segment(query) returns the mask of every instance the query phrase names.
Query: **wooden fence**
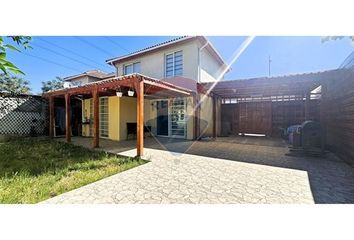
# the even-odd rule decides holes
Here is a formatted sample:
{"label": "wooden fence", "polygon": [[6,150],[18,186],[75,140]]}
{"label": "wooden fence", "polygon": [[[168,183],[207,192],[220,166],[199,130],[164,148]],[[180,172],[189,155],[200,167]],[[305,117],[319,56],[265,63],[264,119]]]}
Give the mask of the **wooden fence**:
{"label": "wooden fence", "polygon": [[0,135],[17,135],[21,136],[32,135],[32,136],[45,135],[47,131],[47,105],[46,101],[39,96],[27,95],[21,95],[13,96],[2,93],[0,93]]}
{"label": "wooden fence", "polygon": [[[246,102],[226,104],[222,104],[222,128],[223,135],[227,135],[232,134],[236,135],[239,133],[262,133],[268,135],[278,136],[281,134],[281,130],[292,125],[301,124],[305,119],[305,100],[293,100],[289,101],[270,101]],[[310,100],[309,109],[309,120],[320,121],[319,105],[320,101],[317,99]]]}
{"label": "wooden fence", "polygon": [[325,130],[326,142],[327,147],[349,163],[354,164],[354,69],[346,72],[340,76],[340,78],[329,79],[323,83],[322,88],[321,115],[322,123]]}

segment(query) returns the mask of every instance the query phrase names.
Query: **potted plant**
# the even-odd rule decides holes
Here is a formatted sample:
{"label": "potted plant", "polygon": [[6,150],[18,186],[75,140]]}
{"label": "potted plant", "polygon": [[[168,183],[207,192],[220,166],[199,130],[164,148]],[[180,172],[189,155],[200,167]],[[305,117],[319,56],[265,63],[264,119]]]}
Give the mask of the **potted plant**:
{"label": "potted plant", "polygon": [[123,93],[120,88],[119,86],[116,90],[116,96],[118,97],[122,97]]}
{"label": "potted plant", "polygon": [[128,96],[132,97],[133,95],[134,97],[134,90],[130,89],[128,92]]}

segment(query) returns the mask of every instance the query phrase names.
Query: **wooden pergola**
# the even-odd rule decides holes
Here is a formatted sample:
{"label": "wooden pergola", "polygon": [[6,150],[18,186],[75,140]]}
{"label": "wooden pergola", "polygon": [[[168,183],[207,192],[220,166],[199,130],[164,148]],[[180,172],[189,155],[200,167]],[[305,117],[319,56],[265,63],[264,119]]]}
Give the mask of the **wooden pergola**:
{"label": "wooden pergola", "polygon": [[49,100],[49,134],[52,139],[54,136],[54,98],[65,98],[65,121],[66,129],[65,133],[67,142],[71,142],[71,110],[70,101],[72,96],[80,96],[84,98],[93,97],[93,147],[99,147],[99,97],[104,96],[114,96],[119,89],[126,97],[128,90],[136,90],[134,95],[137,99],[137,140],[136,144],[137,150],[137,156],[143,156],[144,140],[144,98],[165,98],[172,97],[193,96],[195,106],[196,104],[196,94],[190,90],[174,85],[170,83],[151,78],[140,74],[133,74],[120,77],[116,77],[100,81],[89,83],[79,87],[67,88],[47,92],[43,95]]}
{"label": "wooden pergola", "polygon": [[[273,97],[281,97],[285,99],[292,98],[305,99],[305,113],[306,119],[308,119],[309,113],[309,104],[311,96],[311,91],[320,86],[323,80],[329,78],[328,72],[322,72],[318,73],[312,73],[273,77],[267,77],[248,79],[241,80],[221,81],[216,84],[212,90],[213,93],[224,100],[236,99],[241,100],[246,99],[251,101],[255,99],[260,101],[270,99]],[[213,84],[205,84],[205,88],[210,88]]]}

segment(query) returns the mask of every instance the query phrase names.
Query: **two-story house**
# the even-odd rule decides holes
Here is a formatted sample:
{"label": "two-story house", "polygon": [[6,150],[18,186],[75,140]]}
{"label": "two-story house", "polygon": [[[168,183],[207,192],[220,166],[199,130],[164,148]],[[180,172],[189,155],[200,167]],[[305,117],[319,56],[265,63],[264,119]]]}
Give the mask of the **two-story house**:
{"label": "two-story house", "polygon": [[[191,37],[181,37],[168,41],[122,56],[105,61],[116,68],[115,77],[123,77],[130,74],[137,73],[195,91],[200,100],[198,122],[199,130],[199,136],[212,136],[213,115],[212,98],[204,91],[200,91],[201,83],[211,82],[222,79],[227,66],[211,43],[204,36],[195,36]],[[152,134],[163,137],[172,137],[190,139],[195,137],[193,130],[196,124],[193,120],[194,108],[192,97],[174,97],[166,96],[157,98],[144,100],[144,122],[151,130]],[[137,118],[136,108],[137,102],[136,97],[125,96],[108,96],[100,97],[99,105],[99,127],[100,137],[115,140],[125,140],[127,136],[127,123],[135,123]],[[111,77],[111,75],[95,71],[89,71],[82,74],[65,78],[66,81],[71,82],[73,86],[85,84],[94,81],[100,81]],[[93,115],[93,102],[92,98],[82,100],[82,120],[92,123]],[[93,136],[92,124],[83,124],[82,129],[82,136]]]}

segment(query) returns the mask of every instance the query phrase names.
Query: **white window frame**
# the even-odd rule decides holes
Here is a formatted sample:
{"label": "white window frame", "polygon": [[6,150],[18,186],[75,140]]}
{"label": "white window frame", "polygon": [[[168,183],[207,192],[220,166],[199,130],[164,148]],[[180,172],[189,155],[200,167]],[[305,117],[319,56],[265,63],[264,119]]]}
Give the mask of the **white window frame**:
{"label": "white window frame", "polygon": [[[178,50],[176,51],[165,53],[164,58],[164,74],[165,78],[168,78],[176,76],[175,73],[175,55],[177,52],[181,52],[182,54],[182,74],[177,76],[183,76],[184,69],[184,65],[183,50]],[[173,54],[173,72],[172,76],[167,76],[167,65],[166,56]]]}
{"label": "white window frame", "polygon": [[[107,97],[99,97],[99,134],[100,138],[109,138],[109,98]],[[105,100],[107,104],[107,111],[106,113],[102,113],[101,110],[102,104],[102,100]],[[101,120],[102,115],[106,115],[107,119],[106,123],[105,121]],[[101,124],[103,123],[104,122],[107,124],[107,129],[104,129]],[[103,136],[102,134],[102,130],[107,132],[107,136]]]}
{"label": "white window frame", "polygon": [[169,137],[174,138],[181,138],[185,139],[187,135],[187,108],[186,99],[184,98],[180,98],[180,100],[183,100],[184,116],[184,130],[183,128],[184,134],[182,135],[173,135],[172,132],[172,121],[171,117],[173,104],[173,100],[174,101],[179,99],[169,99],[168,104],[169,105],[168,110],[168,122],[169,120],[168,127]]}
{"label": "white window frame", "polygon": [[[123,75],[127,75],[126,71],[125,70],[126,67],[128,66],[132,66],[132,73],[129,74],[138,73],[142,72],[141,71],[141,62],[139,61],[136,62],[132,62],[127,64],[123,64]],[[138,72],[134,72],[134,64],[140,64],[140,71]]]}

